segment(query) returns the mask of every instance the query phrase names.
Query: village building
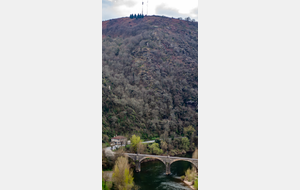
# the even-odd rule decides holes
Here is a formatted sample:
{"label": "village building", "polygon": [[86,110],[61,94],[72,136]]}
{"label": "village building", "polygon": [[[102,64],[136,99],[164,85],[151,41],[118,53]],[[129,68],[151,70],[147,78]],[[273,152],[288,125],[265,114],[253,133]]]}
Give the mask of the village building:
{"label": "village building", "polygon": [[116,136],[111,139],[111,143],[115,145],[125,145],[127,141],[127,138],[123,136]]}

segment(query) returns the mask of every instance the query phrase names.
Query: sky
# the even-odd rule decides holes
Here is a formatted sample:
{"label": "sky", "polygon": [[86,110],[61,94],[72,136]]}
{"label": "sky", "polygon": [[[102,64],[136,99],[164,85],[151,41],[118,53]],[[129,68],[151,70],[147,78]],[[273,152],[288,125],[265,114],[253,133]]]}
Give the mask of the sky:
{"label": "sky", "polygon": [[[123,17],[129,17],[130,14],[135,14],[142,13],[142,2],[144,2],[143,11],[144,15],[163,15],[168,17],[172,17],[176,18],[180,17],[184,18],[189,17],[192,19],[198,20],[198,0],[181,0],[183,1],[174,0],[102,0],[102,21]],[[148,11],[147,8],[147,1],[148,1]]]}

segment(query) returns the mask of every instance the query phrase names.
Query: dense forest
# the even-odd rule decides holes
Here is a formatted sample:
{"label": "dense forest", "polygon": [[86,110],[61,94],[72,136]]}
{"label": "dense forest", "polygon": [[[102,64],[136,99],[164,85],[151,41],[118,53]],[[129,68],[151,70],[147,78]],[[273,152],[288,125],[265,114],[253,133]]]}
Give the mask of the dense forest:
{"label": "dense forest", "polygon": [[145,140],[159,138],[168,144],[168,150],[175,148],[180,149],[180,140],[188,138],[190,152],[197,147],[198,125],[198,24],[199,23],[171,18],[154,16],[146,16],[142,19],[120,18],[103,22],[102,39],[102,107],[102,112],[103,142],[109,142],[111,137],[118,135],[126,136],[128,139],[134,134]]}

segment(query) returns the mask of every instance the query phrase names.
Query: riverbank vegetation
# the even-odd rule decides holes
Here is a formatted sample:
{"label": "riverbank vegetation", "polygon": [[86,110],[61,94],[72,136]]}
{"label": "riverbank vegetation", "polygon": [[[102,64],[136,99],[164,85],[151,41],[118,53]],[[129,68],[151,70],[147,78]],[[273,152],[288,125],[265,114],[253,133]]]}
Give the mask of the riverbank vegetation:
{"label": "riverbank vegetation", "polygon": [[110,190],[112,187],[112,183],[110,179],[109,180],[109,176],[105,175],[103,171],[102,172],[102,190]]}
{"label": "riverbank vegetation", "polygon": [[[190,152],[194,149],[193,155],[192,157],[197,159],[198,157],[198,150],[193,147],[190,146],[189,141],[187,137],[178,138],[171,142],[167,140],[166,141],[158,139],[156,139],[154,143],[142,143],[140,137],[135,135],[133,135],[130,139],[132,143],[128,145],[120,147],[115,152],[114,150],[115,155],[106,155],[106,151],[103,151],[102,156],[102,165],[103,171],[112,171],[114,165],[115,165],[116,161],[120,156],[124,156],[124,153],[131,153],[148,154],[159,155],[168,156],[166,155],[175,156],[179,156],[184,155],[188,152]],[[129,160],[131,167],[135,167],[135,163],[131,160]]]}
{"label": "riverbank vegetation", "polygon": [[[184,176],[181,176],[181,179],[187,184],[191,186],[192,185],[191,189],[192,188],[198,190],[198,175],[196,167],[193,164],[192,169],[187,169]],[[193,153],[192,158],[197,159],[198,159],[198,149],[196,149]]]}
{"label": "riverbank vegetation", "polygon": [[191,168],[193,169],[188,169],[186,170],[185,175],[181,176],[182,181],[186,184],[188,185],[193,189],[199,190],[198,189],[198,174],[195,167]]}
{"label": "riverbank vegetation", "polygon": [[175,156],[178,155],[183,155],[187,153],[185,152],[190,152],[195,151],[196,147],[194,143],[190,144],[191,138],[193,138],[194,129],[190,126],[186,128],[184,128],[184,129],[188,135],[183,137],[175,138],[170,138],[162,136],[162,138],[157,138],[154,143],[142,143],[139,136],[133,135],[130,140],[131,140],[131,144],[124,147],[123,149],[127,152],[144,154],[165,155]]}
{"label": "riverbank vegetation", "polygon": [[103,149],[102,154],[102,170],[105,171],[112,171],[112,169],[115,163],[115,157],[110,155],[106,155],[105,151]]}
{"label": "riverbank vegetation", "polygon": [[187,169],[187,171],[186,171],[184,176],[183,179],[189,182],[193,182],[196,178],[197,177],[197,173],[195,169]]}
{"label": "riverbank vegetation", "polygon": [[139,188],[135,185],[133,181],[133,172],[126,156],[120,155],[119,155],[116,160],[113,168],[113,172],[111,177],[110,177],[102,172],[102,189],[107,190],[134,190]]}
{"label": "riverbank vegetation", "polygon": [[[133,179],[132,176],[132,171],[135,167],[135,162],[131,159],[129,159],[124,155],[126,147],[121,147],[123,148],[118,149],[113,156],[105,156],[105,151],[103,151],[103,161],[102,159],[103,170],[111,170],[110,167],[114,168],[113,169],[113,176],[111,182],[105,176],[102,180],[103,189],[114,189],[119,190],[118,186],[123,190],[122,188],[126,186],[128,190],[129,189],[138,189],[138,187],[131,183]],[[193,165],[192,168],[185,171],[185,175],[180,178],[187,184],[197,189],[198,182],[197,171]],[[152,143],[151,145],[143,144],[140,141],[137,146],[137,150],[140,150],[139,146],[145,147],[145,151],[151,151],[155,154],[156,151],[162,151],[159,146],[164,146],[161,140],[160,143]],[[193,153],[192,158],[198,158],[198,150],[196,149]],[[157,159],[144,159],[143,162],[151,161]],[[134,137],[137,139],[139,137]],[[129,150],[130,152],[130,147]]]}
{"label": "riverbank vegetation", "polygon": [[130,190],[132,189],[134,185],[133,178],[133,173],[129,166],[128,162],[128,158],[122,156],[118,158],[114,167],[112,178],[114,185],[118,190]]}
{"label": "riverbank vegetation", "polygon": [[198,190],[198,176],[197,176],[194,182],[194,186],[195,190]]}

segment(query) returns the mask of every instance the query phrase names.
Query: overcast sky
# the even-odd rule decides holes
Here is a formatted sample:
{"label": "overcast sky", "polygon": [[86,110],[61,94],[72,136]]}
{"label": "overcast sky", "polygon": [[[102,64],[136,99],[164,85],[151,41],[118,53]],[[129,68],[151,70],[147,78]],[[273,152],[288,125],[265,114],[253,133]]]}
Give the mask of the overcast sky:
{"label": "overcast sky", "polygon": [[[180,17],[184,18],[189,17],[192,19],[198,20],[198,0],[181,0],[183,1],[174,0],[102,0],[102,21],[106,20],[123,17],[127,17],[131,14],[137,14],[142,12],[142,2],[144,1],[143,11],[144,15],[149,14],[147,15],[164,15],[168,17],[172,17],[176,18]],[[147,1],[148,1],[148,14],[147,12]]]}

